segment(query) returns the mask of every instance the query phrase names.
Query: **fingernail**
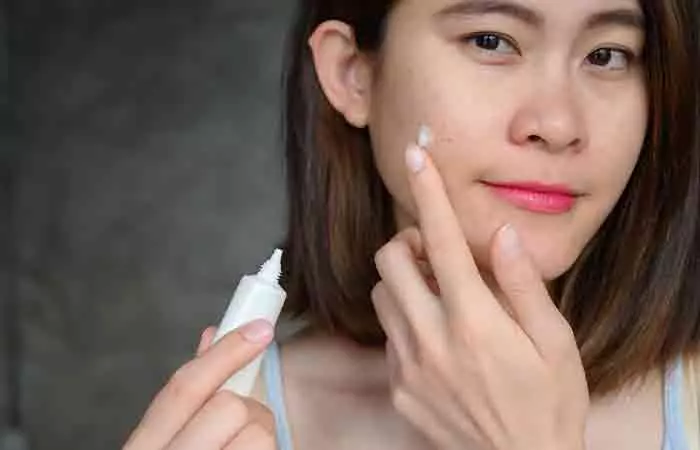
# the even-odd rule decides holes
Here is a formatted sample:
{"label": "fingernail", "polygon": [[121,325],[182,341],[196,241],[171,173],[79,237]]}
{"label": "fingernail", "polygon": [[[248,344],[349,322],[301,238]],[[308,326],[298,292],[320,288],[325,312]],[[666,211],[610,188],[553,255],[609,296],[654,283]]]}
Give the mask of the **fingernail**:
{"label": "fingernail", "polygon": [[406,152],[406,163],[408,167],[413,173],[417,173],[421,171],[425,168],[426,156],[424,150],[412,143],[408,148]]}
{"label": "fingernail", "polygon": [[500,232],[501,234],[500,239],[501,249],[504,255],[511,257],[517,256],[521,250],[521,246],[519,237],[517,233],[513,227],[509,223],[502,228]]}
{"label": "fingernail", "polygon": [[274,332],[272,325],[267,320],[259,319],[261,320],[256,320],[245,325],[240,328],[240,332],[243,338],[252,343],[259,343],[269,341]]}

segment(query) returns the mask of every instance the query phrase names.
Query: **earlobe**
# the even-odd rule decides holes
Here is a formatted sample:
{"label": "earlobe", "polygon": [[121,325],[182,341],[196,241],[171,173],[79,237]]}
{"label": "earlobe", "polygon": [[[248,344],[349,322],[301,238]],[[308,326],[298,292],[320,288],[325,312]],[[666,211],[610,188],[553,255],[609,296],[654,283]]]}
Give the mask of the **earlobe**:
{"label": "earlobe", "polygon": [[366,127],[369,118],[370,102],[372,80],[372,68],[369,60],[357,47],[353,29],[348,25],[339,21],[327,21],[318,26],[309,40],[312,55],[318,79],[322,89],[330,104],[352,125],[359,128]]}

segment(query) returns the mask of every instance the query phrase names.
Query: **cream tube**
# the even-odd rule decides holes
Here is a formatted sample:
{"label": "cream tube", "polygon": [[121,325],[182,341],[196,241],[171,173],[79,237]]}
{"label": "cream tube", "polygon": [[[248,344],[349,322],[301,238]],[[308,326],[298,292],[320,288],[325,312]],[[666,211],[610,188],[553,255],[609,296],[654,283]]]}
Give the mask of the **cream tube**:
{"label": "cream tube", "polygon": [[[257,274],[243,276],[238,286],[219,326],[213,342],[217,342],[228,333],[247,323],[259,319],[267,320],[274,326],[279,318],[287,293],[279,286],[279,280],[281,273],[281,261],[282,253],[281,249],[276,249],[270,259],[265,262]],[[221,388],[231,391],[240,396],[249,396],[252,391],[261,366],[263,355],[259,355],[255,360],[232,376]]]}

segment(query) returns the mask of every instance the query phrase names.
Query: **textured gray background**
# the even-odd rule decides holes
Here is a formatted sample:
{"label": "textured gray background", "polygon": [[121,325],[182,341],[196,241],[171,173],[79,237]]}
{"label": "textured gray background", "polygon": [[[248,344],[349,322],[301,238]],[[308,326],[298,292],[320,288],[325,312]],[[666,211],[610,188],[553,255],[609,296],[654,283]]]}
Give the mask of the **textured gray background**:
{"label": "textured gray background", "polygon": [[7,31],[4,10],[0,8],[0,430],[9,420],[8,400],[9,390],[7,373],[8,367],[8,346],[3,330],[7,331],[14,323],[9,321],[11,313],[9,306],[9,301],[11,293],[10,274],[10,268],[12,264],[12,238],[9,217],[10,213],[11,161],[15,154],[15,146],[11,144],[10,132],[13,128],[11,124],[9,98],[9,76],[7,52],[8,48]]}
{"label": "textured gray background", "polygon": [[12,164],[13,189],[11,221],[4,221],[3,227],[16,227],[12,240],[19,255],[0,296],[16,287],[23,343],[21,407],[32,449],[118,449],[170,372],[190,357],[202,328],[218,319],[240,275],[254,270],[281,239],[284,213],[283,170],[279,140],[279,87],[283,45],[294,1],[290,0],[150,0],[16,0],[8,5],[10,68],[16,82],[0,98],[2,106],[11,93],[17,121],[17,162]]}

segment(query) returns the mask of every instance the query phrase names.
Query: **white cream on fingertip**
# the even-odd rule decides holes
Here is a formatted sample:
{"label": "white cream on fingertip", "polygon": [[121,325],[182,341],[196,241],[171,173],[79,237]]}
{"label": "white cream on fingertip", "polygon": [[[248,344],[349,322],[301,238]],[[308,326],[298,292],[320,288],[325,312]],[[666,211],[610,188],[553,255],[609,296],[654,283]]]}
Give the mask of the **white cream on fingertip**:
{"label": "white cream on fingertip", "polygon": [[431,129],[426,125],[424,124],[420,126],[418,136],[417,142],[418,146],[423,149],[427,149],[432,143],[433,139],[433,134]]}

